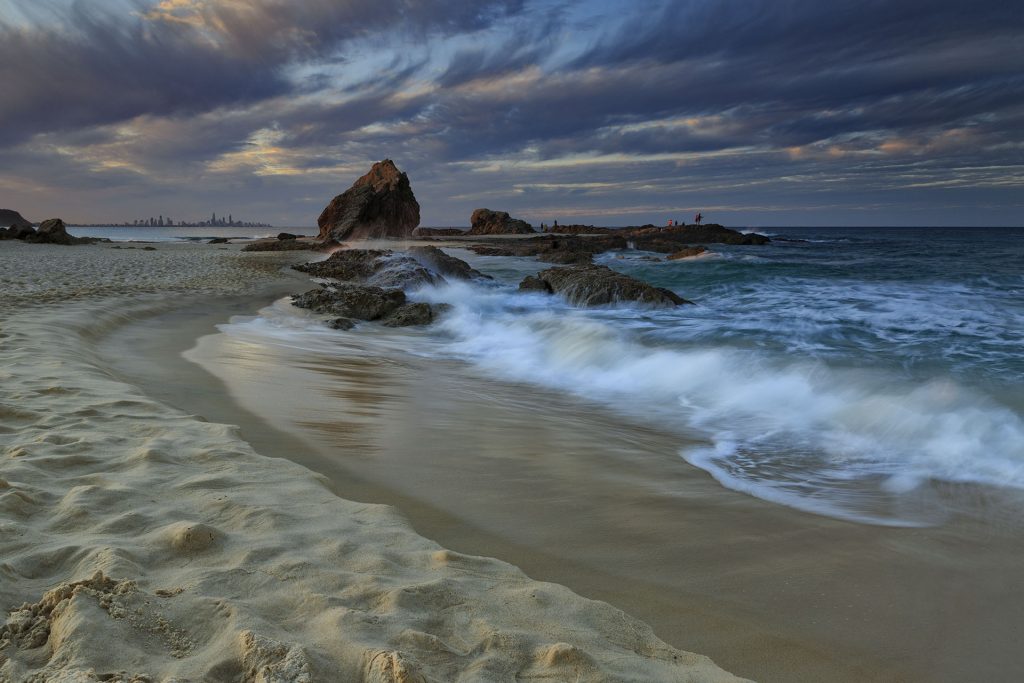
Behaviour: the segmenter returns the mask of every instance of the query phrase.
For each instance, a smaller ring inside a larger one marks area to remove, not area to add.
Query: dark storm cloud
[[[302,61],[329,60],[344,42],[387,30],[419,36],[476,29],[519,7],[519,0],[494,0],[482,3],[452,3],[441,0],[307,0],[301,3],[279,0],[182,0],[154,5],[135,3],[135,13],[100,9],[80,1],[62,11],[55,6],[40,7],[34,0],[15,0],[35,22],[29,25],[0,23],[0,81],[4,86],[4,104],[0,116],[0,143],[16,142],[36,133],[115,122],[143,114],[199,113],[224,105],[236,106],[288,93],[295,87],[285,76],[285,67]]]
[[[77,187],[122,183],[129,188],[174,186],[198,196],[185,182],[212,168],[203,196],[237,187],[238,196],[279,208],[301,191],[313,205],[352,179],[332,176],[386,156],[397,159],[441,209],[424,204],[427,219],[462,215],[478,201],[539,213],[592,206],[595,215],[627,215],[693,205],[778,206],[834,207],[970,203],[971,195],[1010,214],[1021,205],[1006,198],[1024,183],[1024,16],[1017,2],[884,1],[706,0],[571,2],[560,0],[495,0],[485,3],[432,0],[167,0],[136,5],[136,15],[101,13],[81,3],[48,22],[0,26],[0,75],[7,91],[0,114],[0,139],[27,160],[26,146],[44,152],[25,168],[42,179],[47,162],[74,161],[54,178],[75,186],[75,172],[91,175]]]

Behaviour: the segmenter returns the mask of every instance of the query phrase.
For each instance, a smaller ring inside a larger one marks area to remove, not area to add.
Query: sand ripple
[[[173,296],[252,292],[287,263],[288,255],[245,255],[204,246],[162,246],[156,251],[0,245],[0,283],[7,293],[0,309],[0,621],[0,681],[246,681],[304,683],[308,681],[425,682],[458,681],[734,681],[707,658],[673,649],[655,637],[649,627],[605,603],[584,599],[561,586],[534,581],[506,562],[451,552],[417,535],[395,509],[338,499],[313,472],[288,461],[260,456],[236,436],[234,429],[171,409],[114,378],[89,347],[98,327],[115,324],[124,312],[172,304]]]

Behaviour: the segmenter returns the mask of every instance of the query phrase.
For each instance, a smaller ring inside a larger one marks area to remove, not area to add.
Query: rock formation
[[[700,246],[696,246],[692,247],[688,247],[672,253],[665,258],[668,260],[677,260],[695,257],[707,252],[706,247]]]
[[[242,250],[248,252],[318,250],[324,247],[323,243],[292,238],[293,239],[285,239],[272,238],[258,240],[245,245]]]
[[[7,209],[0,209],[0,230],[5,227],[9,229],[12,228],[27,228],[32,229],[32,224],[21,215],[18,211]]]
[[[422,265],[435,271],[443,276],[459,279],[492,279],[491,277],[478,271],[462,260],[447,254],[437,247],[429,246],[416,246],[408,248],[408,254]]]
[[[432,237],[455,236],[461,236],[466,235],[466,230],[457,228],[436,228],[418,227],[412,233],[414,237]]]
[[[319,277],[380,287],[410,289],[428,284],[439,284],[444,282],[444,278],[412,257],[387,250],[345,249],[334,252],[327,260],[293,266],[295,269]]]
[[[572,303],[581,306],[597,306],[625,302],[635,302],[657,307],[672,307],[682,304],[693,304],[667,289],[658,288],[604,266],[591,264],[547,269],[534,276],[529,276],[520,283],[520,290],[559,293]]]
[[[532,226],[528,223],[519,219],[514,219],[506,212],[498,212],[482,208],[474,211],[471,217],[471,229],[465,234],[473,235],[531,234],[535,232]]]
[[[293,304],[333,318],[326,324],[335,329],[351,329],[356,321],[377,321],[386,326],[399,327],[429,324],[448,306],[441,304],[433,305],[420,302],[414,303],[408,302],[402,289],[392,289],[349,283],[329,284],[292,297]]]
[[[360,178],[344,193],[335,197],[324,210],[318,220],[320,240],[339,242],[346,240],[391,238],[403,239],[410,237],[420,220],[420,208],[411,189],[408,176],[399,170],[389,158],[375,164],[367,174]]]
[[[44,220],[36,231],[31,225],[20,224],[7,229],[5,237],[9,239],[18,239],[26,242],[65,245],[76,245],[93,244],[99,242],[109,242],[109,239],[86,237],[74,237],[68,233],[64,222],[59,218]]]
[[[293,266],[297,270],[318,277],[382,287],[392,287],[410,289],[427,284],[444,284],[446,276],[456,279],[490,278],[460,259],[446,254],[435,246],[411,247],[406,254],[389,250],[355,249],[345,249],[334,252],[327,260]]]

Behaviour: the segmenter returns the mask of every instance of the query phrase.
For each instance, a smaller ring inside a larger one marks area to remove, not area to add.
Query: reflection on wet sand
[[[801,513],[726,490],[677,456],[686,443],[678,433],[632,422],[599,407],[553,392],[483,379],[455,361],[419,358],[401,350],[415,347],[415,335],[331,334],[330,354],[317,347],[219,334],[203,337],[187,357],[221,380],[238,405],[221,400],[203,406],[209,419],[237,422],[261,452],[290,457],[324,474],[344,497],[397,504],[421,533],[459,551],[497,556],[516,564],[536,578],[563,583],[589,597],[608,600],[652,624],[660,637],[677,646],[706,653],[728,670],[763,681],[820,680],[1002,680],[1024,672],[1014,630],[1023,606],[1021,579],[1013,567],[1023,548],[1014,531],[959,518],[935,529],[892,529],[859,525]],[[151,321],[136,327],[130,353],[146,355],[175,341],[154,333],[160,323]],[[191,386],[217,384],[197,367],[182,363]],[[189,346],[182,329],[178,348]]]

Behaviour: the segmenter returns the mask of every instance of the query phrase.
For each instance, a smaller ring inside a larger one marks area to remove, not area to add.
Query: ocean
[[[1015,567],[1024,547],[1024,402],[1020,345],[1024,319],[1024,229],[776,228],[765,246],[710,245],[710,254],[675,262],[632,250],[600,255],[597,261],[678,293],[696,304],[658,311],[626,305],[578,310],[557,297],[517,291],[521,278],[551,266],[526,258],[478,256],[452,242],[443,247],[495,279],[409,291],[412,300],[452,303],[452,309],[431,327],[393,329],[370,323],[336,331],[283,296],[315,285],[289,268],[276,293],[254,298],[181,300],[168,314],[125,319],[96,343],[107,367],[151,396],[218,424],[238,425],[238,435],[262,454],[296,461],[316,472],[345,499],[395,505],[422,534],[456,551],[510,560],[532,577],[561,584],[639,615],[672,645],[708,654],[726,668],[757,680],[1000,680],[1024,677],[1024,662],[1015,641],[1024,607],[1024,587]],[[284,264],[307,255],[233,255],[208,247],[242,264]]]
[[[476,256],[462,248],[449,251],[496,278],[494,283],[454,283],[413,292],[411,299],[454,304],[453,312],[425,334],[394,333],[367,324],[347,335],[375,336],[414,355],[458,360],[484,375],[561,391],[681,435],[679,457],[706,471],[724,487],[799,510],[869,524],[916,526],[939,524],[959,503],[943,488],[962,484],[1024,490],[1024,355],[1024,231],[1013,229],[879,228],[785,228],[766,231],[773,243],[763,246],[712,245],[710,255],[673,262],[647,260],[652,255],[630,250],[601,255],[595,260],[695,301],[696,305],[655,311],[626,305],[587,310],[575,309],[556,297],[518,293],[518,281],[545,266],[528,259]],[[320,324],[303,315],[283,323],[292,313],[286,305],[240,325],[249,332],[257,325],[294,337]]]

